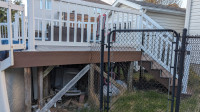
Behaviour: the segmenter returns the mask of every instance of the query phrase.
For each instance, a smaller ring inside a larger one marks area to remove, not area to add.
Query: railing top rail
[[[73,0],[60,0],[60,1],[68,3],[80,5],[85,6],[96,8],[100,8],[106,10],[111,10],[119,12],[127,13],[131,14],[142,15],[142,14],[143,13],[138,10],[131,10],[121,9],[119,8],[106,5],[105,5],[94,3],[84,1],[76,0],[71,1]]]
[[[7,23],[0,23],[0,25],[7,25]]]
[[[20,11],[24,11],[24,5],[19,5],[13,4],[10,2],[0,1],[0,7],[5,8],[9,8],[10,6],[11,9]]]
[[[176,38],[178,36],[178,34],[175,30],[169,29],[126,29],[120,30],[122,29],[117,29],[112,31],[109,33],[109,37],[113,32],[173,32],[175,35]]]
[[[195,36],[191,35],[188,35],[187,38],[197,39],[198,38],[199,40],[200,36],[200,35],[193,35]]]

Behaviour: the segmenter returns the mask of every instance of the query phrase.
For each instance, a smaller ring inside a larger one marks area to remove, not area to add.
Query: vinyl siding
[[[185,21],[185,15],[176,15],[161,13],[159,13],[147,11],[146,14],[156,22],[164,28],[167,29],[172,29],[178,32],[179,33],[181,33],[184,27]],[[123,4],[122,4],[118,7],[126,9],[133,10],[134,8],[128,6]]]
[[[147,11],[146,14],[149,16],[160,25],[164,28],[167,29],[172,29],[178,32],[179,33],[181,33],[184,27],[185,21],[185,15],[180,15],[182,16],[167,14],[161,13],[151,12]]]
[[[192,0],[191,5],[190,19],[189,22],[189,34],[192,35],[200,35],[200,0]]]

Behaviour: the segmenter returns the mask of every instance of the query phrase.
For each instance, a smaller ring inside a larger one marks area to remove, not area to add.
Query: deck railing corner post
[[[28,0],[27,6],[29,7],[28,10],[28,50],[30,51],[34,51],[35,49],[35,25],[34,10],[34,0]]]

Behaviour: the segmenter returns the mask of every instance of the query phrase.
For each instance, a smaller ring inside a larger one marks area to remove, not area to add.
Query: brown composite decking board
[[[49,52],[43,51],[33,51],[31,52],[14,52],[14,66],[11,67],[16,68],[32,67],[43,66],[62,65],[83,64],[96,63],[100,63],[100,52],[98,51],[52,51],[54,52],[48,51]],[[117,62],[136,61],[140,61],[142,53],[139,51],[114,51],[116,52],[112,52],[112,56],[111,59],[113,62]],[[104,59],[106,63],[108,57],[107,52],[105,52],[105,53]]]

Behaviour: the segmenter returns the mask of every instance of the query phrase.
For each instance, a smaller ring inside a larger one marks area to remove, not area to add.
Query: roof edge
[[[140,9],[145,9],[155,12],[159,12],[162,13],[160,12],[174,15],[184,15],[187,13],[182,11],[176,10],[168,9],[156,7],[153,7],[143,6],[139,4],[126,0],[116,0],[112,5],[112,6],[117,7],[117,4],[121,3],[122,4],[129,6],[133,8],[139,9],[140,6]],[[136,6],[138,7],[135,7],[131,6],[134,4],[134,6],[138,5]]]
[[[177,15],[185,15],[186,13],[186,12],[174,10],[166,9],[160,8],[156,8],[144,6],[142,6],[142,8],[147,10],[148,11],[149,10],[153,12],[157,12],[161,13],[162,12],[163,13]]]

